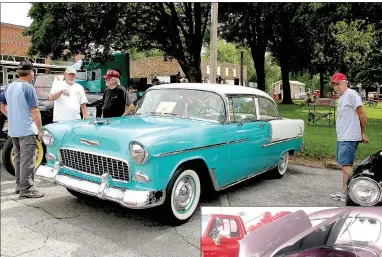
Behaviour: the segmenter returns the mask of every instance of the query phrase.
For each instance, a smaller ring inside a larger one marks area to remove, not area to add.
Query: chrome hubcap
[[[186,177],[182,178],[176,186],[173,200],[174,206],[176,210],[182,212],[188,209],[192,204],[194,198],[195,190],[195,184],[192,177],[190,176],[184,176]]]

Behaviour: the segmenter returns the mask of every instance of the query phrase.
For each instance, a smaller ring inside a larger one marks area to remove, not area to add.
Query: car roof
[[[234,85],[221,84],[203,83],[171,83],[169,84],[163,84],[150,87],[149,90],[158,89],[184,89],[199,90],[210,91],[225,95],[234,95],[238,94],[249,95],[256,95],[265,97],[273,101],[273,100],[268,94],[261,90],[254,88],[242,86]]]

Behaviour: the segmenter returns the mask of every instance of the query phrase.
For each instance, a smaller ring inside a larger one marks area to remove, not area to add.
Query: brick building
[[[27,59],[31,59],[33,62],[35,67],[38,73],[61,73],[69,66],[74,62],[68,62],[52,61],[49,57],[45,58],[40,58],[36,57],[32,58],[27,56],[28,48],[31,46],[30,37],[26,37],[22,35],[22,31],[23,31],[25,27],[6,23],[0,23],[0,30],[1,31],[0,38],[0,86],[6,85],[12,81],[16,78],[16,68],[20,61]]]
[[[184,74],[177,60],[161,57],[150,57],[135,61],[131,61],[131,65],[130,76],[134,81],[144,83],[151,84],[152,79],[155,74],[160,81],[169,83],[174,81],[177,73],[180,72],[183,78]],[[224,84],[234,84],[235,79],[240,80],[240,65],[235,64],[223,63],[218,62],[217,75],[221,76]],[[202,74],[202,78],[204,82],[208,82],[208,77],[210,73],[209,60],[202,60],[201,65]],[[247,68],[245,65],[243,68],[244,85],[247,85]]]

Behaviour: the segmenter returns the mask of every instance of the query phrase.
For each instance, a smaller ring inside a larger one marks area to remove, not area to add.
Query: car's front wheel
[[[285,174],[287,170],[289,162],[289,152],[284,152],[281,156],[277,165],[277,167],[272,170],[271,173],[272,178],[278,179],[282,178]]]
[[[166,219],[174,225],[179,225],[184,223],[188,221],[194,213],[199,203],[201,191],[201,185],[199,177],[197,173],[192,169],[184,167],[178,169],[175,173],[167,187],[166,192],[166,200],[163,206],[168,215],[167,215]]]

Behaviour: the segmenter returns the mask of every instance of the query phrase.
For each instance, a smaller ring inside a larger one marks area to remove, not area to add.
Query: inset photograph
[[[382,257],[382,207],[285,207],[202,207],[201,250],[202,256],[231,257]]]

